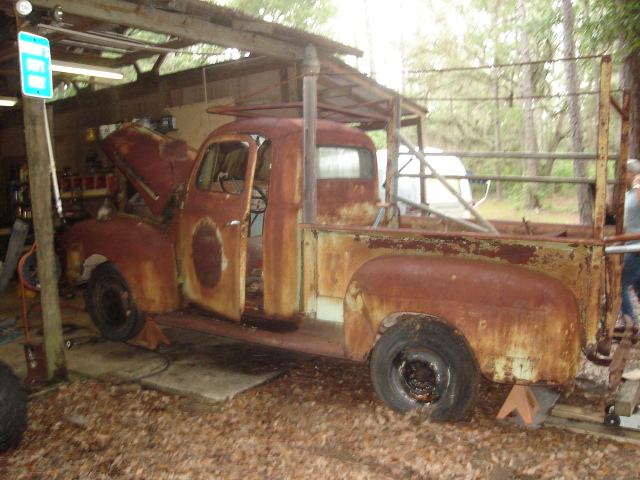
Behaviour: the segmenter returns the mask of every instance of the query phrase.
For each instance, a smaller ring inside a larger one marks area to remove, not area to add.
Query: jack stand
[[[155,322],[149,317],[147,317],[145,325],[142,331],[139,333],[134,342],[135,345],[145,347],[151,350],[156,350],[159,341],[169,346],[170,342]]]
[[[506,400],[497,416],[498,420],[504,418],[515,410],[519,413],[523,420],[529,425],[533,424],[535,415],[540,409],[539,405],[529,386],[519,385],[514,385]]]

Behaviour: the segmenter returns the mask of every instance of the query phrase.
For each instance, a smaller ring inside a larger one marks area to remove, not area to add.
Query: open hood
[[[117,130],[104,139],[103,148],[106,153],[114,162],[117,167],[134,186],[153,214],[157,216],[162,215],[175,190],[182,184],[186,182],[193,166],[197,152],[188,146],[185,141],[176,140],[136,124],[132,124]]]

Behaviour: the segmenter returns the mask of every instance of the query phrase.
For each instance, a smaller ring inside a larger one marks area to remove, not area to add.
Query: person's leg
[[[631,299],[630,287],[632,287],[640,277],[640,254],[626,254],[625,257],[622,278],[622,303],[621,312],[623,316],[629,316],[632,320],[634,324],[638,325],[638,320],[633,310],[633,305]]]

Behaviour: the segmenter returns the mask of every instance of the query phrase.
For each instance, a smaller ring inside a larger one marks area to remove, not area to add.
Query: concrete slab
[[[244,343],[209,335],[172,328],[162,330],[172,344],[160,347],[155,351],[125,343],[104,341],[99,343],[88,342],[75,345],[66,353],[70,371],[89,376],[109,375],[132,381],[138,381],[146,387],[189,396],[211,402],[218,402],[281,375],[288,368],[311,357]]]
[[[284,351],[176,328],[164,328],[163,332],[171,342],[170,346],[159,345],[157,350],[153,351],[127,343],[105,341],[94,329],[89,317],[85,312],[71,309],[61,309],[65,339],[74,343],[66,352],[68,368],[71,376],[92,377],[108,376],[127,381],[138,381],[145,387],[191,397],[208,402],[219,402],[280,375],[288,369],[313,356]],[[10,365],[19,377],[26,378],[27,372],[23,340],[0,346],[0,359]],[[0,298],[0,316],[20,315],[20,303],[7,292],[12,292],[14,297],[16,290],[9,288]],[[29,317],[32,343],[38,344],[43,341],[41,326],[41,313],[35,312]],[[83,306],[82,294],[78,294],[72,301],[77,305]],[[29,303],[34,304],[38,299],[31,299]]]

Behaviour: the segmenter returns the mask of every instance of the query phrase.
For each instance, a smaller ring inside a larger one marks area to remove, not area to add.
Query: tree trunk
[[[495,110],[494,117],[494,148],[496,152],[501,152],[501,140],[500,117],[499,84],[499,76],[498,69],[493,70],[494,90],[494,106]],[[497,3],[495,8],[492,12],[491,19],[491,24],[494,36],[498,30],[497,26],[498,24],[498,6]],[[496,181],[496,195],[497,199],[502,199],[502,181]],[[496,174],[500,177],[502,173],[501,162],[499,158],[496,164]],[[498,65],[499,61],[494,50],[494,63]],[[497,43],[497,39],[493,40]]]
[[[630,91],[631,96],[630,115],[630,134],[629,157],[632,158],[640,159],[640,48],[627,55],[622,71],[622,88]]]
[[[567,91],[568,95],[569,119],[572,138],[572,151],[582,153],[584,149],[581,116],[578,95],[578,82],[575,61],[569,60],[565,62]],[[575,16],[571,0],[561,0],[563,32],[564,58],[575,58],[574,26]],[[588,185],[580,183],[577,187],[577,196],[580,224],[587,225],[593,223],[593,199]],[[574,160],[574,177],[587,177],[587,164],[582,160]]]
[[[373,23],[373,16],[371,11],[372,7],[368,4],[371,3],[367,0],[363,0],[365,17],[365,26],[366,30],[369,54],[369,69],[371,77],[375,80],[377,76],[377,67],[375,58],[375,54],[377,50],[375,47]]]
[[[522,60],[525,64],[523,68],[524,109],[525,131],[525,148],[528,153],[536,153],[536,146],[533,111],[533,77],[532,66],[526,62],[530,62],[529,41],[529,37],[526,28],[527,14],[525,0],[518,0],[518,9],[519,19],[522,26],[521,37],[521,50]],[[540,207],[540,203],[537,195],[537,183],[526,183],[524,186],[524,192],[525,208],[530,209],[535,209]],[[526,159],[526,176],[537,176],[537,162],[535,158]]]
[[[499,107],[499,88],[497,72],[496,71],[494,79],[494,101],[495,105],[494,122],[494,148],[496,152],[501,152],[501,146],[500,124]],[[502,198],[502,181],[496,181],[496,195],[498,199]],[[500,160],[499,158],[496,164],[496,175],[501,176],[502,172]]]

